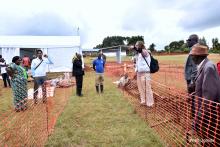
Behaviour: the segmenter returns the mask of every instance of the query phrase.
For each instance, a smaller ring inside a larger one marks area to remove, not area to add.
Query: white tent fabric
[[[1,48],[6,47],[25,48],[42,48],[59,47],[69,47],[80,46],[80,36],[0,36],[0,46]]]
[[[19,48],[15,48],[11,47],[13,48],[2,48],[2,55],[6,62],[7,63],[11,63],[12,62],[12,58],[15,56],[19,56],[20,55],[20,51]]]
[[[50,57],[54,64],[48,66],[48,71],[51,72],[70,72],[72,69],[72,59],[74,55],[76,52],[81,53],[82,53],[82,51],[80,47],[80,36],[0,36],[0,46],[3,58],[5,59],[7,63],[11,63],[12,58],[15,56],[19,56],[20,54],[20,48],[38,48],[42,49],[43,53],[48,55]]]
[[[51,72],[56,72],[63,71],[68,72],[72,71],[72,59],[76,52],[80,53],[79,52],[79,48],[49,48],[48,50],[47,48],[47,53],[50,58],[54,64],[53,65],[49,65],[48,71]]]

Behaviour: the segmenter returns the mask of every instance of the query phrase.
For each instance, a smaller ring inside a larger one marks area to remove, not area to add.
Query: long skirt
[[[21,110],[26,108],[27,96],[27,80],[23,78],[14,78],[11,80],[13,95],[13,102],[16,110]]]

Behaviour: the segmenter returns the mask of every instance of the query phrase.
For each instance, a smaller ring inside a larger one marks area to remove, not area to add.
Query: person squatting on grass
[[[130,83],[130,80],[128,76],[128,73],[124,73],[126,74],[121,75],[120,79],[117,81],[113,82],[115,85],[116,83],[119,88],[123,88]]]
[[[6,71],[6,67],[8,66],[5,61],[3,57],[2,59],[2,55],[0,55],[0,71],[4,84],[5,89],[9,84],[9,87],[11,87],[10,80],[8,75]]]
[[[81,55],[76,53],[76,57],[75,55],[72,61],[73,63],[72,77],[73,76],[75,76],[76,84],[76,95],[79,96],[83,96],[82,92],[83,78],[84,74],[84,70],[83,66],[82,57]]]
[[[43,54],[42,50],[37,50],[37,58],[33,59],[31,65],[31,72],[34,79],[34,103],[37,104],[37,98],[38,90],[39,86],[42,86],[43,100],[44,104],[46,101],[46,87],[43,85],[46,80],[46,76],[47,66],[49,64],[53,64],[53,63],[47,55],[45,54],[43,58]]]
[[[16,56],[12,58],[12,63],[6,68],[7,72],[11,78],[11,82],[14,99],[14,101],[15,111],[19,112],[19,111],[28,109],[27,108],[27,74],[25,69],[20,65],[22,61],[22,59],[18,56]]]
[[[195,114],[195,116],[194,129],[205,138],[214,140],[214,136],[219,139],[220,139],[220,126],[219,121],[217,124],[217,116],[218,118],[217,112],[219,111],[215,102],[220,102],[220,78],[218,74],[217,68],[213,62],[212,62],[207,58],[208,54],[208,47],[203,45],[197,44],[195,44],[192,48],[190,54],[194,63],[197,65],[198,71],[198,72],[195,78],[195,95],[199,97],[198,101],[197,114]],[[217,143],[220,144],[220,140],[217,140]],[[205,146],[209,145],[211,143],[206,143]],[[216,133],[214,129],[218,130]],[[214,145],[212,141],[212,146]]]
[[[96,58],[93,62],[93,68],[96,72],[96,81],[95,79],[96,92],[99,93],[99,92],[103,93],[104,87],[103,83],[104,81],[104,74],[105,62],[102,58],[102,54],[100,53],[99,52],[97,59]]]
[[[150,67],[149,67],[151,60],[150,54],[145,47],[143,41],[137,41],[134,48],[137,52],[135,56],[135,70],[137,78],[137,84],[140,95],[141,105],[144,105],[151,106],[154,104],[153,93],[151,87],[151,82],[150,84],[151,79],[150,74]],[[147,65],[146,61],[147,62],[148,62],[148,65]],[[144,57],[146,60],[145,62]]]

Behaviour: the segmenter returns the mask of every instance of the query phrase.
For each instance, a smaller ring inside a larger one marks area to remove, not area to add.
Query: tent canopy
[[[0,48],[10,47],[19,48],[48,48],[64,47],[68,48],[69,47],[73,47],[80,46],[80,36],[0,36]]]
[[[7,63],[10,63],[13,57],[16,56],[21,56],[21,48],[25,48],[29,49],[34,48],[41,48],[43,52],[49,55],[54,64],[48,66],[48,71],[52,72],[71,71],[72,69],[72,59],[74,55],[76,52],[81,53],[82,53],[80,46],[80,36],[0,36],[0,45],[1,51],[0,49],[2,55],[5,59]]]

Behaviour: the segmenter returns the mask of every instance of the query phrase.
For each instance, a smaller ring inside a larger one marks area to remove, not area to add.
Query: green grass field
[[[156,56],[154,57],[158,59],[160,63],[168,64],[183,65],[184,65],[188,55],[186,54],[182,55],[170,55],[160,56]],[[220,60],[220,55],[218,54],[211,54],[207,57],[215,63],[219,62]]]
[[[160,54],[160,56],[156,55],[154,57],[159,60],[159,63],[167,64],[184,65],[184,64],[186,60],[188,55],[186,54],[182,54],[184,55],[165,55],[161,56]],[[211,54],[207,57],[215,63],[219,62],[220,60],[220,54]],[[85,64],[92,64],[92,61],[97,57],[86,57],[84,58]],[[117,57],[107,57],[107,62],[110,62],[117,61],[116,58]],[[122,59],[122,61],[131,61],[131,56],[123,56]]]
[[[74,95],[71,97],[64,111],[58,120],[56,124],[54,133],[50,137],[48,141],[46,146],[149,146],[163,146],[158,138],[142,119],[135,113],[134,114],[134,109],[130,103],[124,97],[122,92],[113,85],[111,79],[105,77],[105,87],[104,93],[100,95],[96,94],[94,85],[95,73],[89,71],[84,78],[83,97],[78,97]]]

